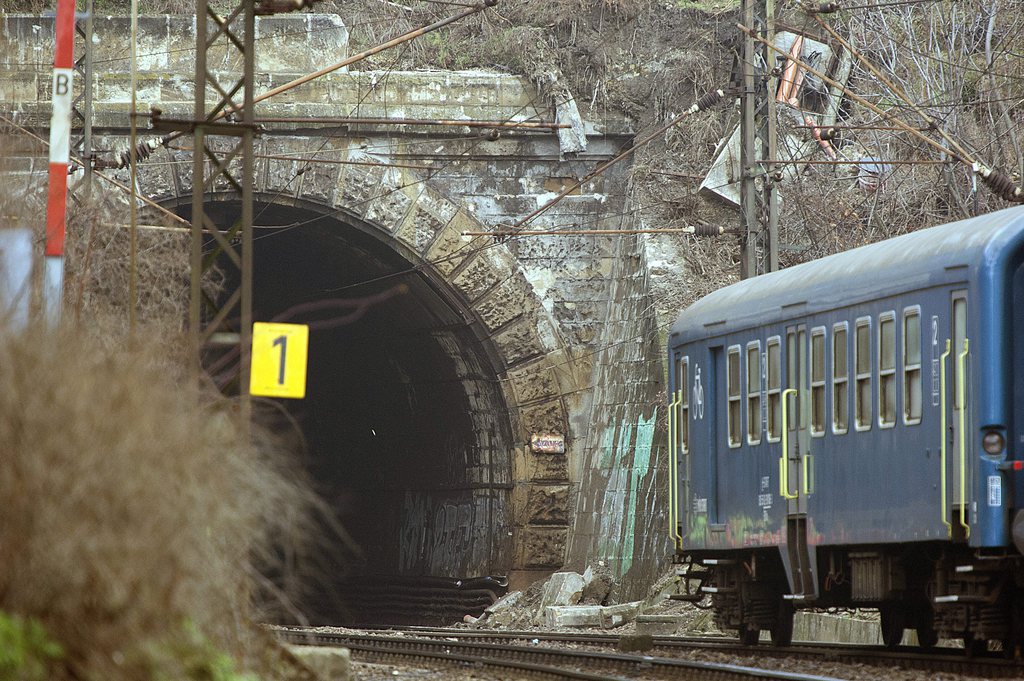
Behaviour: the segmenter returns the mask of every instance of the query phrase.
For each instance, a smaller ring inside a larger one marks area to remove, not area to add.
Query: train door
[[[718,509],[719,505],[719,458],[723,447],[719,440],[720,434],[726,432],[725,415],[727,410],[720,409],[718,400],[725,392],[725,360],[722,346],[710,347],[710,356],[706,369],[706,374],[703,379],[703,384],[709,386],[710,393],[703,398],[704,417],[707,421],[707,446],[710,477],[708,491],[709,497],[705,500],[709,532],[718,531],[720,524]],[[695,366],[695,385],[700,382]]]
[[[677,352],[674,355],[674,390],[669,412],[670,452],[670,475],[669,488],[670,510],[670,534],[677,550],[683,549],[683,540],[687,529],[684,525],[684,521],[690,512],[690,478],[691,474],[690,451],[690,407],[691,401],[689,357]],[[702,407],[703,395],[698,393],[696,402]]]
[[[807,516],[808,512],[810,435],[809,428],[809,388],[808,337],[805,324],[786,328],[786,388],[784,392],[783,439],[782,464],[780,468],[780,490],[787,503],[785,562],[792,590],[791,599],[813,599],[817,593],[815,575],[815,556],[807,544]]]
[[[951,327],[948,368],[950,390],[947,400],[947,465],[950,469],[952,517],[951,521],[954,535],[963,538],[969,535],[969,507],[971,495],[970,467],[968,463],[971,459],[970,438],[964,436],[967,432],[969,395],[969,361],[970,341],[967,335],[968,311],[966,290],[957,290],[951,294]]]

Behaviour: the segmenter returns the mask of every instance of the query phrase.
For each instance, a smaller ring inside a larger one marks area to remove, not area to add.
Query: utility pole
[[[85,0],[85,15],[76,15],[75,30],[82,46],[79,58],[74,61],[75,76],[81,84],[81,91],[72,102],[73,129],[80,127],[80,133],[72,139],[71,150],[83,163],[83,176],[71,187],[72,197],[80,204],[91,195],[92,187],[93,156],[92,145],[92,121],[93,99],[92,85],[93,71],[93,53],[94,21],[93,10],[94,0]]]
[[[745,33],[741,63],[742,82],[741,101],[741,150],[740,159],[741,181],[741,278],[747,278],[778,270],[778,196],[775,186],[777,180],[772,169],[763,165],[758,161],[776,158],[777,121],[774,92],[771,91],[773,54],[767,47]],[[774,37],[774,0],[742,0],[743,23],[771,42]]]

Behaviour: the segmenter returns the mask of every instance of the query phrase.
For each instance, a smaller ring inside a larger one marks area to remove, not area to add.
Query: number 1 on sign
[[[274,348],[279,345],[281,346],[280,355],[278,379],[278,385],[284,385],[285,381],[286,354],[287,348],[287,336],[281,335],[276,338],[273,343]]]

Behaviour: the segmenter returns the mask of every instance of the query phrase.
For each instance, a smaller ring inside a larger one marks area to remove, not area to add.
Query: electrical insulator
[[[697,236],[716,237],[725,233],[725,227],[707,224],[699,224],[694,227],[694,235]]]
[[[839,2],[832,1],[834,2],[824,2],[817,5],[809,4],[805,10],[814,14],[828,14],[838,12],[841,8]]]
[[[255,9],[255,14],[262,16],[295,11],[312,6],[316,0],[260,0]]]
[[[151,139],[139,143],[136,148],[136,161],[141,162],[149,158],[155,150],[161,146],[161,142]],[[120,153],[117,168],[122,169],[128,167],[131,162],[131,154],[129,149]]]
[[[991,189],[996,194],[1007,201],[1018,202],[1024,202],[1024,190],[1019,186],[1015,185],[1011,178],[1001,171],[985,167],[981,167],[978,171],[983,183]]]
[[[702,111],[717,103],[723,98],[725,93],[719,89],[710,92],[704,95],[697,103],[698,111]]]

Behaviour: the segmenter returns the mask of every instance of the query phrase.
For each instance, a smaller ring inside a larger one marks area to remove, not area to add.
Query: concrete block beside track
[[[547,626],[554,627],[601,627],[603,606],[591,605],[582,606],[549,606],[544,609],[544,621]]]
[[[350,651],[346,648],[339,648],[315,646],[288,646],[288,650],[301,662],[317,675],[321,679],[325,681],[348,681],[352,678],[350,668]]]
[[[603,606],[601,613],[601,626],[606,629],[615,628],[623,625],[636,619],[643,601],[637,601],[611,606]]]
[[[644,634],[654,636],[673,635],[683,626],[684,622],[683,618],[672,615],[639,615],[636,619],[636,630],[638,634]]]
[[[880,626],[878,622],[825,613],[807,612],[797,612],[794,621],[794,640],[851,643],[871,645],[882,645]],[[905,640],[911,635],[908,630]]]

